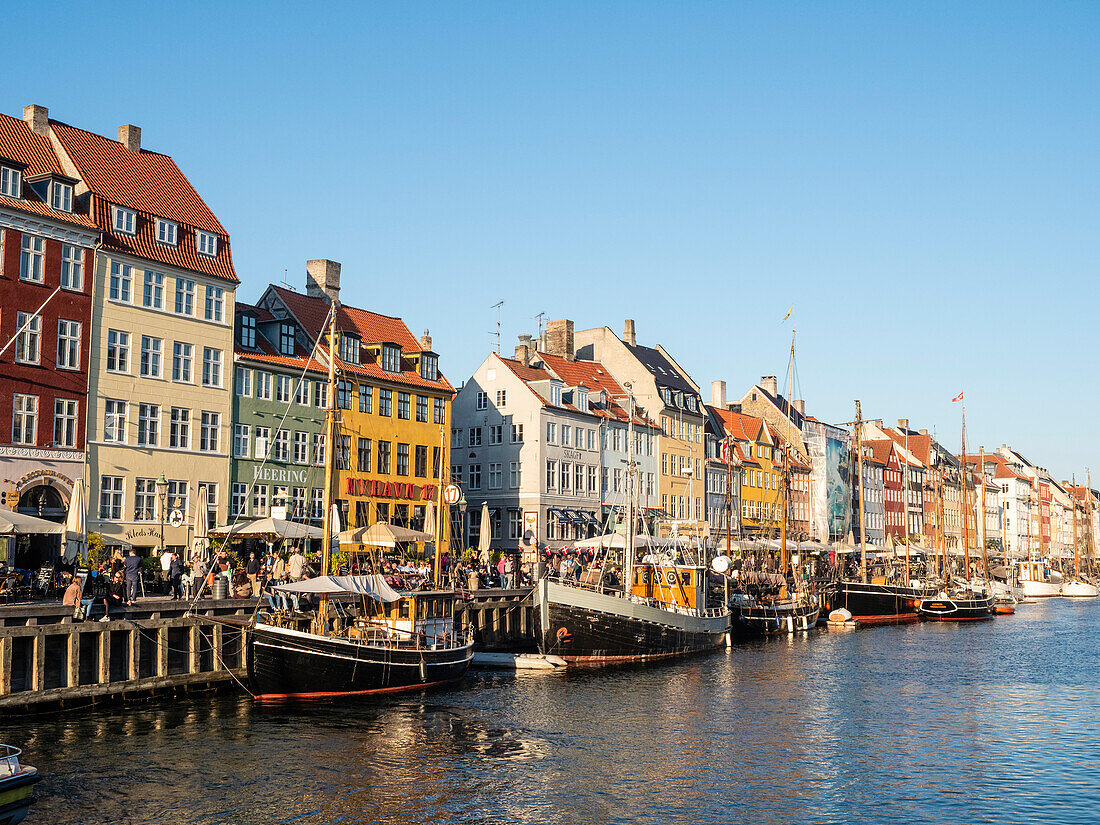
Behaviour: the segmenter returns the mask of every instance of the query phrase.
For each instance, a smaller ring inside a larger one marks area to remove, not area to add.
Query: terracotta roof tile
[[[229,235],[170,156],[142,149],[139,153],[131,151],[117,141],[56,121],[50,120],[52,130],[89,188],[101,198],[116,204],[186,224],[225,237]]]
[[[358,335],[363,344],[396,343],[405,355],[422,353],[421,346],[401,318],[388,316],[341,304],[337,312],[337,330]],[[271,288],[303,327],[304,331],[314,340],[319,339],[328,316],[329,304],[327,299],[305,295],[272,284]],[[383,370],[377,362],[351,364],[338,359],[341,369],[348,374],[420,387],[453,392],[453,387],[441,372],[438,381],[430,381],[421,377],[415,369],[403,369],[401,373],[392,373]]]
[[[64,174],[48,137],[34,133],[24,121],[0,113],[0,156],[25,164],[22,198],[11,198],[0,196],[0,205],[92,229],[96,227],[95,222],[85,214],[61,212],[42,202],[26,182],[25,178],[40,174]]]
[[[566,386],[576,387],[582,385],[591,392],[602,391],[607,395],[607,411],[590,406],[589,412],[615,418],[622,421],[629,421],[630,417],[620,400],[626,395],[625,391],[600,362],[584,360],[569,360],[562,357],[539,352],[536,357],[549,367],[551,371],[561,379]],[[657,426],[653,421],[636,414],[634,418],[635,423],[647,426]]]

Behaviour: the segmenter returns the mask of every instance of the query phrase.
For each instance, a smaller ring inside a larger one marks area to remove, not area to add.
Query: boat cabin
[[[1020,581],[1045,582],[1049,582],[1045,563],[1041,561],[1019,561],[1018,566],[1020,573]]]
[[[633,569],[634,579],[630,593],[635,597],[650,598],[663,603],[691,609],[702,609],[705,605],[706,568],[697,566],[665,565],[641,565]]]

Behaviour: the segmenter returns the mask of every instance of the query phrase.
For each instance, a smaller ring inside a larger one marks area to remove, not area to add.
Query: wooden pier
[[[243,631],[206,620],[205,616],[248,618],[255,607],[252,600],[204,600],[197,605],[196,616],[184,617],[187,605],[181,602],[144,600],[123,614],[113,614],[109,622],[72,620],[72,610],[57,603],[0,606],[0,710],[32,710],[90,704],[114,698],[133,698],[165,691],[206,689],[246,677]]]
[[[110,622],[72,620],[72,609],[55,603],[34,603],[0,606],[0,711],[34,710],[92,704],[113,699],[134,699],[155,693],[233,687],[247,679],[245,630],[212,621],[209,617],[248,620],[256,607],[253,600],[202,600],[189,617],[185,602],[148,599],[122,613],[112,614]],[[507,590],[474,590],[456,602],[458,624],[474,629],[476,650],[491,652],[526,652],[536,648],[531,588]]]

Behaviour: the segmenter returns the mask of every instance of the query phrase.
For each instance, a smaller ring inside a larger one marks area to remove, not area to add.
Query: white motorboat
[[[1053,580],[1044,561],[1018,561],[1020,587],[1021,586],[1026,598],[1036,598],[1055,597],[1061,595],[1062,587],[1061,583]]]
[[[1069,598],[1094,598],[1100,595],[1100,589],[1086,581],[1078,579],[1065,582],[1061,585],[1061,596]]]

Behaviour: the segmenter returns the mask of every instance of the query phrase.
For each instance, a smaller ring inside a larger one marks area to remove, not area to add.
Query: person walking
[[[245,570],[247,577],[252,589],[252,596],[259,599],[260,593],[260,587],[258,577],[260,571],[261,563],[254,551],[250,554]]]
[[[296,547],[287,564],[290,580],[296,582],[302,579],[306,564],[306,559],[301,553],[299,548]]]
[[[131,607],[137,600],[140,586],[141,566],[142,562],[135,549],[131,547],[127,556],[124,561],[123,566],[124,577],[126,589],[126,604]]]
[[[173,552],[170,559],[168,573],[170,588],[170,600],[183,599],[182,583],[182,579],[184,571],[184,566],[182,560],[177,552]]]
[[[511,554],[505,556],[503,560],[504,564],[503,569],[503,580],[502,585],[503,589],[512,589],[515,584],[514,577],[514,563]]]

